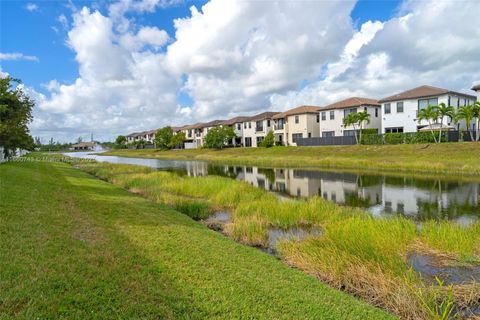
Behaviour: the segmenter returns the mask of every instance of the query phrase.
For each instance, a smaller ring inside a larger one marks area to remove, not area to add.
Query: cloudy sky
[[[134,131],[231,117],[241,114],[249,115],[267,110],[280,111],[303,104],[324,105],[349,96],[380,98],[422,84],[426,84],[472,93],[469,88],[480,81],[480,29],[477,23],[480,11],[480,1],[443,0],[429,1],[257,1],[212,0],[208,1],[168,0],[121,0],[117,2],[101,0],[97,1],[1,1],[0,6],[0,75],[10,75],[23,80],[23,86],[37,102],[31,127],[32,134],[47,140],[51,137],[61,141],[74,140],[80,136],[87,140],[92,132],[97,140],[107,140]]]

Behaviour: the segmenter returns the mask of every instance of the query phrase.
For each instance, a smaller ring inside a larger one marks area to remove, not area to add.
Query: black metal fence
[[[434,132],[435,139],[431,132],[419,132],[415,133],[398,133],[376,134],[362,134],[361,144],[371,145],[390,144],[404,144],[427,143],[434,143],[436,138],[437,140],[440,132]],[[333,137],[324,137],[302,138],[295,139],[297,146],[330,146],[353,145],[357,144],[355,136],[335,136]],[[457,142],[466,141],[464,142],[476,141],[476,131],[446,131],[442,133],[441,142]]]
[[[321,137],[303,138],[299,138],[296,140],[297,146],[323,146],[346,145],[352,145],[356,144],[356,140],[354,136],[336,136],[332,137]]]

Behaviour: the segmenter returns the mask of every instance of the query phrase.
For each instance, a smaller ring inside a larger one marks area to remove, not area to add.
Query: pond
[[[181,175],[196,176],[216,175],[244,181],[254,186],[277,193],[283,197],[306,197],[319,196],[342,205],[365,208],[375,217],[393,217],[397,215],[402,215],[416,220],[441,219],[453,220],[462,225],[467,225],[480,219],[480,182],[466,182],[451,180],[416,178],[417,177],[380,174],[351,173],[295,168],[263,168],[252,166],[228,165],[221,165],[198,161],[146,159],[96,155],[88,152],[64,153],[68,156],[94,159],[100,162],[141,165],[164,170],[174,171]]]

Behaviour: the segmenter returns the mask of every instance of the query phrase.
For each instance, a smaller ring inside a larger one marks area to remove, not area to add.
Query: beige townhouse
[[[316,106],[300,106],[272,116],[275,122],[274,134],[275,132],[275,140],[280,144],[292,146],[296,146],[296,140],[302,138],[319,137],[320,133],[319,113],[320,107]]]

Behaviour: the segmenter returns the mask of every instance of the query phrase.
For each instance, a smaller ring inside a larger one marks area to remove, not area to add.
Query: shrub
[[[404,137],[403,133],[386,133],[384,136],[384,140],[386,144],[400,144],[404,142]]]
[[[274,139],[274,135],[273,131],[269,131],[262,142],[260,142],[259,146],[262,147],[269,148],[273,146],[275,142]]]

